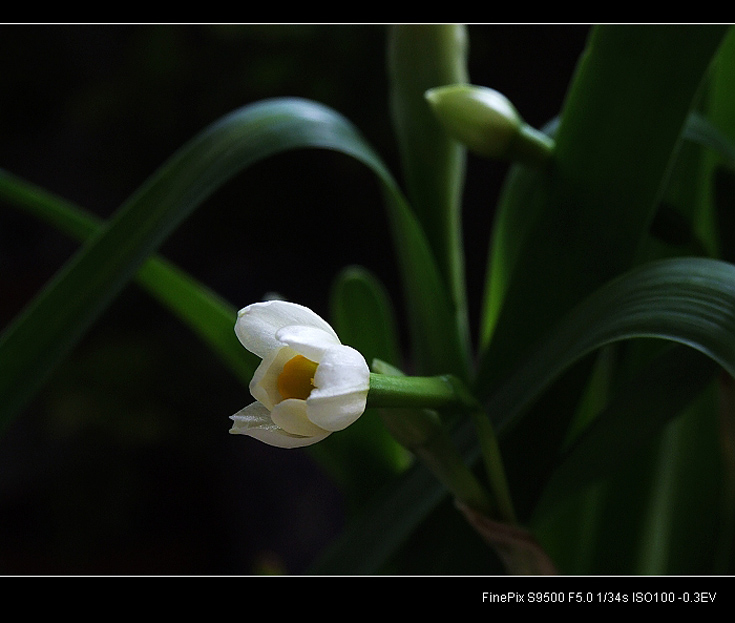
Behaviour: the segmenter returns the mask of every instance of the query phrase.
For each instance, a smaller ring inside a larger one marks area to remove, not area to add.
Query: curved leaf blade
[[[637,375],[622,386],[590,424],[580,433],[560,459],[545,494],[557,503],[564,497],[610,475],[658,432],[688,404],[694,400],[715,377],[719,369],[716,362],[695,349],[682,346],[675,346],[661,354]]]
[[[225,363],[228,367],[246,386],[249,382],[259,361],[256,357],[241,347],[238,341],[232,339],[236,308],[179,268],[162,257],[150,257],[141,267],[134,278],[154,298],[167,308],[204,341]],[[77,240],[83,241],[94,235],[103,225],[103,221],[74,204],[0,169],[0,198],[4,199]]]
[[[614,280],[591,296],[563,321],[544,343],[524,364],[489,400],[488,409],[499,428],[507,428],[516,423],[522,412],[557,378],[574,363],[595,350],[613,342],[636,338],[652,338],[669,340],[698,350],[717,363],[731,375],[735,376],[735,266],[725,262],[702,258],[678,258],[653,262],[636,269]]]
[[[383,285],[374,274],[360,266],[349,266],[342,270],[335,280],[330,297],[331,318],[338,333],[343,341],[361,352],[370,365],[377,358],[399,368],[403,366],[400,341],[393,306]]]

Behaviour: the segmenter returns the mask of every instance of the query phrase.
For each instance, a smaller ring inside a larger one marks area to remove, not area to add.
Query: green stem
[[[554,140],[544,133],[529,125],[524,122],[521,126],[515,139],[509,149],[508,157],[512,160],[516,160],[525,164],[532,166],[542,166],[547,163],[553,153],[555,145]]]
[[[459,379],[450,375],[427,377],[404,376],[397,370],[381,362],[374,362],[373,367],[384,373],[371,373],[367,407],[379,407],[384,422],[396,439],[420,458],[460,501],[491,517],[497,517],[509,523],[515,523],[516,519],[497,440],[491,423],[474,398]],[[486,470],[493,496],[489,496],[459,454],[434,409],[451,409],[470,414],[476,426]]]
[[[429,409],[403,408],[380,408],[378,412],[387,428],[396,440],[418,457],[421,461],[453,495],[460,502],[485,515],[495,516],[497,507],[488,492],[465,462],[459,452],[436,412]]]
[[[477,430],[486,471],[489,483],[498,505],[500,514],[504,521],[513,524],[517,522],[516,515],[509,489],[504,467],[496,434],[490,420],[482,410],[472,410],[471,415]]]
[[[442,427],[440,432],[431,438],[423,445],[414,447],[412,450],[454,496],[456,500],[491,518],[497,515],[497,504],[462,458],[446,430]]]
[[[476,406],[474,398],[467,392],[459,379],[450,375],[443,375],[427,377],[413,376],[396,376],[389,374],[370,373],[370,390],[368,396],[368,407],[387,408],[398,408],[413,407],[420,408],[441,409],[454,407],[463,410]]]

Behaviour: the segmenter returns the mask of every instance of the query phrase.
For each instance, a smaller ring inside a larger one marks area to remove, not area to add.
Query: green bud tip
[[[519,160],[528,164],[540,164],[546,161],[553,148],[553,141],[546,135],[535,130],[526,124],[511,102],[502,94],[490,88],[464,84],[455,84],[426,90],[425,96],[437,117],[449,135],[465,145],[471,151],[481,156],[496,159]]]

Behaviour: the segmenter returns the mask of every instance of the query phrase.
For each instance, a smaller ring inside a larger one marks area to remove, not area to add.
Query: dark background
[[[197,339],[133,284],[111,306],[0,441],[0,574],[244,574],[271,570],[300,574],[341,528],[346,513],[340,493],[303,451],[282,451],[229,433],[229,415],[251,401],[249,394]],[[389,118],[385,62],[386,29],[383,25],[111,26],[0,26],[0,167],[107,218],[173,152],[208,124],[243,104],[275,96],[300,96],[324,102],[353,120],[400,179],[396,147]],[[382,203],[375,180],[367,170],[344,156],[323,152],[299,152],[278,156],[248,169],[207,201],[166,243],[161,252],[240,308],[273,290],[326,316],[329,287],[339,268],[360,263],[377,273],[402,309]],[[585,26],[496,26],[470,25],[470,80],[505,92],[528,122],[538,127],[557,114],[589,29]],[[6,326],[78,247],[72,241],[14,208],[0,203],[0,326]],[[492,210],[506,168],[470,157],[465,205],[468,280],[474,314],[483,277]]]

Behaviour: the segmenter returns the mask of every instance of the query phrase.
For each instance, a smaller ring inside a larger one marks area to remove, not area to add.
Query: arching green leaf
[[[543,344],[523,365],[489,400],[488,409],[498,427],[505,428],[516,423],[522,412],[562,373],[582,357],[612,342],[635,338],[654,338],[670,340],[693,348],[705,354],[735,377],[735,266],[725,262],[701,258],[678,258],[650,263],[614,280],[599,290],[571,313],[551,334]]]

